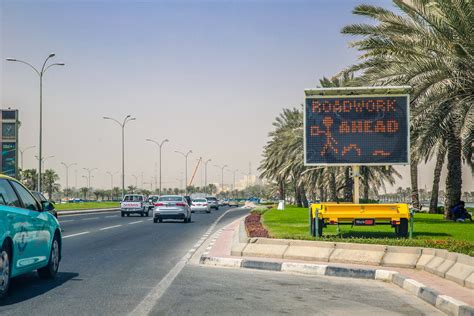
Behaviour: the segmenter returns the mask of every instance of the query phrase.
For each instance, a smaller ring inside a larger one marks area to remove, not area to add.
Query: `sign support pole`
[[[353,180],[353,203],[355,204],[359,204],[359,191],[360,173],[360,169],[359,165],[354,165],[352,166]]]

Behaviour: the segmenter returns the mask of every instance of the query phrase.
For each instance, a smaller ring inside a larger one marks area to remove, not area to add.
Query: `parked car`
[[[31,191],[31,192],[36,199],[37,199],[40,204],[43,202],[47,202],[48,200],[42,193],[35,191]],[[49,212],[57,218],[58,218],[58,215],[54,205],[55,204],[51,202],[52,208]]]
[[[53,208],[52,203],[45,201],[39,202],[21,183],[14,179],[0,174],[0,298],[6,296],[11,282],[11,278],[36,270],[41,278],[52,278],[56,276],[61,258],[62,237],[59,222],[50,212]]]
[[[144,195],[136,194],[128,194],[124,196],[124,197],[121,203],[121,215],[122,217],[126,216],[130,216],[130,214],[139,214],[143,217],[144,216],[149,216],[149,213],[153,206],[154,205],[150,204]]]
[[[201,211],[205,211],[207,213],[211,213],[211,210],[208,201],[204,198],[196,198],[198,199],[193,199],[191,205],[191,212]]]
[[[191,222],[191,210],[186,200],[183,196],[175,195],[165,195],[160,197],[153,210],[153,223],[161,222],[165,219],[174,219],[181,220],[185,223]]]
[[[217,198],[215,197],[209,196],[211,197],[206,197],[207,202],[208,200],[209,206],[212,209],[218,210],[219,208],[219,206]]]

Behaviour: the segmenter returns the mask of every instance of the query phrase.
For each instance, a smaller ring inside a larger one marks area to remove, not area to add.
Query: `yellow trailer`
[[[401,237],[411,237],[413,226],[413,214],[408,205],[409,204],[363,204],[341,203],[322,203],[311,205],[310,210],[311,234],[314,236],[322,236],[323,229],[329,225],[373,226],[378,225],[390,225],[394,228],[397,235]]]

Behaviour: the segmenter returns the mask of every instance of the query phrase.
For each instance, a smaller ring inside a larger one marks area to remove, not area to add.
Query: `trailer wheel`
[[[400,237],[404,237],[404,238],[408,237],[408,219],[403,218],[401,219],[400,220],[400,224],[395,226],[395,230],[396,234]]]

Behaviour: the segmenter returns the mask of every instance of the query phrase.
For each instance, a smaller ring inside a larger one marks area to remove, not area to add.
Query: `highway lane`
[[[72,315],[99,314],[128,314],[142,300],[192,247],[202,236],[212,224],[226,209],[221,209],[210,214],[195,213],[192,217],[194,222],[187,224],[178,221],[155,224],[149,218],[137,216],[121,218],[118,212],[107,214],[91,214],[76,216],[65,216],[60,218],[63,229],[63,259],[61,263],[58,278],[50,281],[40,280],[34,272],[17,278],[12,283],[10,296],[0,303],[0,315],[30,315],[33,311],[37,315],[63,314]],[[217,229],[248,212],[248,210],[236,210],[227,214],[215,229]]]

